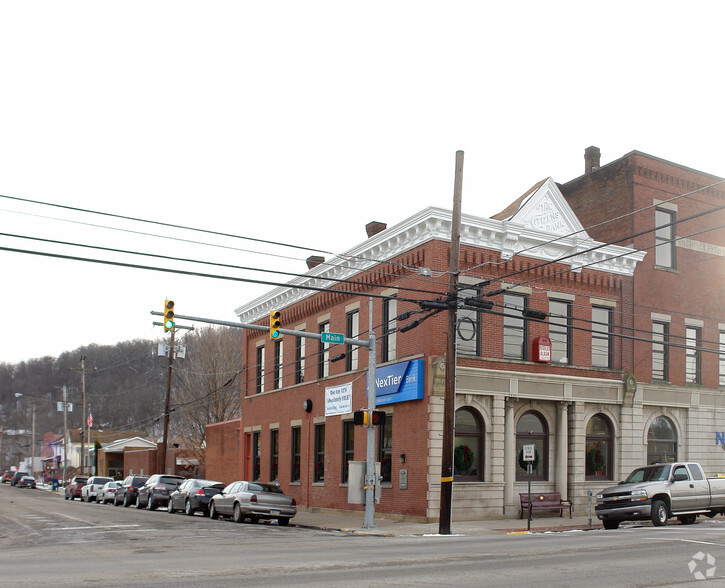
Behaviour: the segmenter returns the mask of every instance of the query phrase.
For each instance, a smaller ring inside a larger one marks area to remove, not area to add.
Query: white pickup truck
[[[636,469],[619,485],[606,488],[597,494],[596,515],[602,522],[605,529],[616,529],[622,521],[633,520],[651,520],[654,526],[665,526],[670,517],[676,516],[682,524],[693,524],[700,513],[711,518],[718,514],[725,514],[725,478],[707,478],[698,463],[679,463],[656,464]]]

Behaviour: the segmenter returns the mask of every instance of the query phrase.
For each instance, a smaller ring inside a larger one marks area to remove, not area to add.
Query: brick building
[[[622,333],[629,338],[626,346],[631,357],[632,418],[636,426],[616,439],[620,466],[617,478],[635,466],[658,461],[689,460],[702,462],[707,474],[725,473],[723,437],[725,409],[725,299],[722,294],[725,284],[725,179],[635,151],[605,165],[601,165],[599,148],[589,147],[585,152],[585,174],[559,187],[570,206],[595,239],[631,246],[647,255],[634,271],[632,298],[621,309],[631,316],[631,329]],[[613,426],[620,427],[616,415]]]
[[[492,310],[468,307],[459,309],[454,454],[453,520],[518,514],[518,493],[526,490],[526,472],[517,464],[522,445],[534,444],[537,452],[532,485],[536,491],[558,491],[574,500],[576,511],[585,512],[587,489],[607,485],[623,470],[621,443],[631,441],[643,423],[638,419],[632,350],[632,309],[635,270],[646,256],[623,243],[611,245],[591,239],[552,178],[540,182],[500,214],[490,219],[462,215],[460,297],[495,302]],[[447,291],[452,212],[430,207],[392,227],[370,222],[367,240],[331,261],[310,257],[308,273],[235,310],[241,322],[267,324],[270,310],[281,310],[283,328],[313,333],[330,332],[366,340],[371,325],[377,337],[378,407],[387,413],[386,426],[377,431],[377,451],[383,477],[381,500],[375,511],[433,520],[439,512],[446,336],[446,313],[434,314],[409,331],[400,328],[427,315],[418,302],[437,299]],[[215,424],[231,455],[207,439],[207,477],[226,480],[230,471],[246,479],[277,480],[300,506],[349,510],[363,507],[347,504],[349,462],[366,460],[366,429],[352,425],[352,411],[366,407],[367,350],[285,335],[273,342],[265,332],[246,331],[241,422]],[[547,321],[528,320],[533,310],[548,314]],[[238,428],[239,445],[229,442]],[[416,313],[403,320],[397,317],[409,311]]]

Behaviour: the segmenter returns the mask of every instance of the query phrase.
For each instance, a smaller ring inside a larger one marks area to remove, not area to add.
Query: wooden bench
[[[559,510],[562,517],[564,509],[568,508],[570,518],[572,518],[572,502],[569,500],[562,500],[560,492],[548,492],[543,493],[539,492],[535,493],[531,492],[531,503],[529,503],[529,497],[528,493],[520,493],[521,509],[520,519],[525,512],[539,510],[549,510],[554,511]]]

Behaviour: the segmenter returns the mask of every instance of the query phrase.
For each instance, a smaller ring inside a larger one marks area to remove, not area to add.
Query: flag
[[[92,428],[93,419],[92,418],[92,414],[90,410],[89,411],[87,419],[87,425],[89,429]]]

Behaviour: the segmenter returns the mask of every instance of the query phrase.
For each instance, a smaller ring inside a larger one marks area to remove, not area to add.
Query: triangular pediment
[[[550,177],[535,186],[515,203],[503,212],[493,217],[522,225],[525,229],[563,236],[576,233],[580,239],[587,239],[588,235],[551,177]],[[506,214],[506,218],[501,217]]]
[[[103,445],[104,452],[122,452],[126,449],[154,449],[158,446],[154,442],[138,437],[117,440]]]

